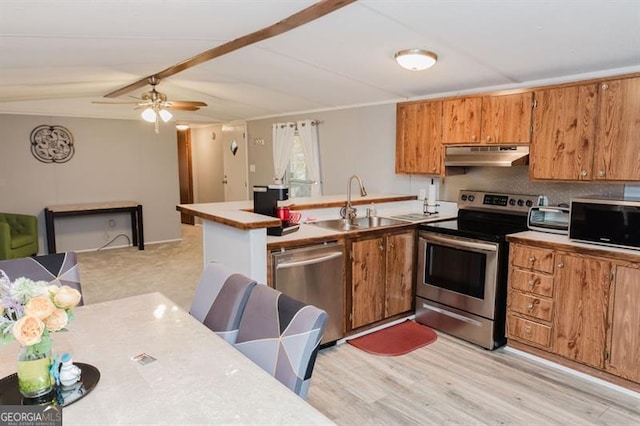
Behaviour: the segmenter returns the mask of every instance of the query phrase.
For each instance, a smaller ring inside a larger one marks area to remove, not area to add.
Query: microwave
[[[596,198],[575,198],[571,200],[569,232],[569,238],[578,241],[640,250],[640,198],[634,197],[627,197],[618,199]]]

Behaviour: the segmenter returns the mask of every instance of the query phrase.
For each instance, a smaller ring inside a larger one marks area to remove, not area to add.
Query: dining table
[[[99,379],[96,385],[81,398],[62,408],[63,425],[77,425],[164,424],[169,425],[202,424],[333,424],[333,422],[249,359],[162,294],[156,292],[93,304],[88,304],[74,309],[74,317],[67,327],[67,331],[52,333],[54,352],[61,354],[68,352],[78,365],[90,365],[99,371]],[[0,379],[15,372],[19,345],[15,342],[0,347]]]

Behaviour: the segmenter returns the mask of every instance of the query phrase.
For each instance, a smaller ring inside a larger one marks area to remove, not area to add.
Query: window
[[[311,187],[314,183],[314,181],[308,179],[307,168],[301,142],[297,132],[295,136],[294,135],[293,145],[289,161],[288,171],[289,197],[293,198],[302,197],[311,197]]]

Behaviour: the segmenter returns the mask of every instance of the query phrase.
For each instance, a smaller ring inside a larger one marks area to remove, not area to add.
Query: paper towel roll
[[[433,184],[430,184],[428,188],[427,205],[427,213],[434,213],[437,211],[436,207],[437,203],[436,194],[437,190],[436,189],[436,185],[432,183]]]

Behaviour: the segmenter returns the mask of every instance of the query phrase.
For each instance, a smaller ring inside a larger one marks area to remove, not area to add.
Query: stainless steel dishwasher
[[[344,270],[344,246],[337,243],[325,243],[325,244],[272,252],[272,266],[274,287],[283,293],[302,302],[313,305],[328,312],[328,319],[321,344],[336,341],[344,336],[343,318],[345,313]]]

